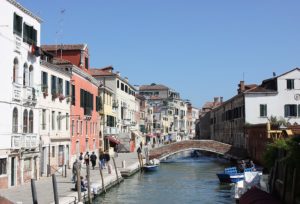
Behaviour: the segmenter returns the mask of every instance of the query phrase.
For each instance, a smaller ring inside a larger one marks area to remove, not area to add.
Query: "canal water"
[[[230,204],[235,203],[233,197],[233,185],[220,184],[216,175],[217,172],[223,171],[224,167],[230,165],[226,160],[210,156],[201,155],[197,157],[191,157],[191,152],[185,152],[171,157],[161,163],[158,171],[149,173],[138,173],[127,179],[118,186],[111,189],[104,195],[99,196],[93,203],[112,204],[116,203],[125,204],[131,204],[135,203],[140,204],[158,204],[162,203],[167,204],[187,203],[208,204]]]

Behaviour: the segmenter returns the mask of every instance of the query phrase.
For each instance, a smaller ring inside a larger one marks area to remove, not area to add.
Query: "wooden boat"
[[[143,166],[143,170],[147,171],[151,172],[149,171],[154,171],[158,170],[159,165],[157,164],[146,164]]]

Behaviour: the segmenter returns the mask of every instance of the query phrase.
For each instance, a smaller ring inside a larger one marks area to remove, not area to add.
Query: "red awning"
[[[120,144],[120,141],[114,136],[107,136],[108,140],[111,142],[118,144]]]

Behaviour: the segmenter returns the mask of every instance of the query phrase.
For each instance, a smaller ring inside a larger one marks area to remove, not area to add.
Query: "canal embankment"
[[[139,164],[137,155],[134,151],[133,153],[119,153],[115,160],[117,171],[115,171],[114,166],[112,159],[111,158],[110,165],[113,167],[109,173],[107,166],[103,171],[104,189],[102,186],[102,182],[98,165],[94,170],[90,169],[90,174],[91,190],[92,198],[102,193],[112,187],[122,182],[124,177],[130,176],[139,170]],[[78,203],[78,192],[74,191],[75,185],[72,181],[72,173],[71,169],[67,169],[67,176],[61,174],[61,172],[56,172],[56,178],[57,190],[60,204]],[[4,197],[13,202],[13,203],[24,204],[29,204],[33,203],[32,196],[31,187],[30,182],[19,186],[7,189],[2,189],[0,192],[0,196]],[[54,203],[54,193],[52,179],[51,177],[43,177],[35,182],[37,199],[38,203]],[[82,165],[81,174],[84,178],[86,175],[86,167]],[[87,198],[87,191],[81,193],[81,198]]]

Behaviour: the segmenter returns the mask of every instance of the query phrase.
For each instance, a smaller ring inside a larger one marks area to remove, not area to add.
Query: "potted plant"
[[[59,100],[61,101],[65,99],[65,97],[62,93],[60,94],[59,95]]]

